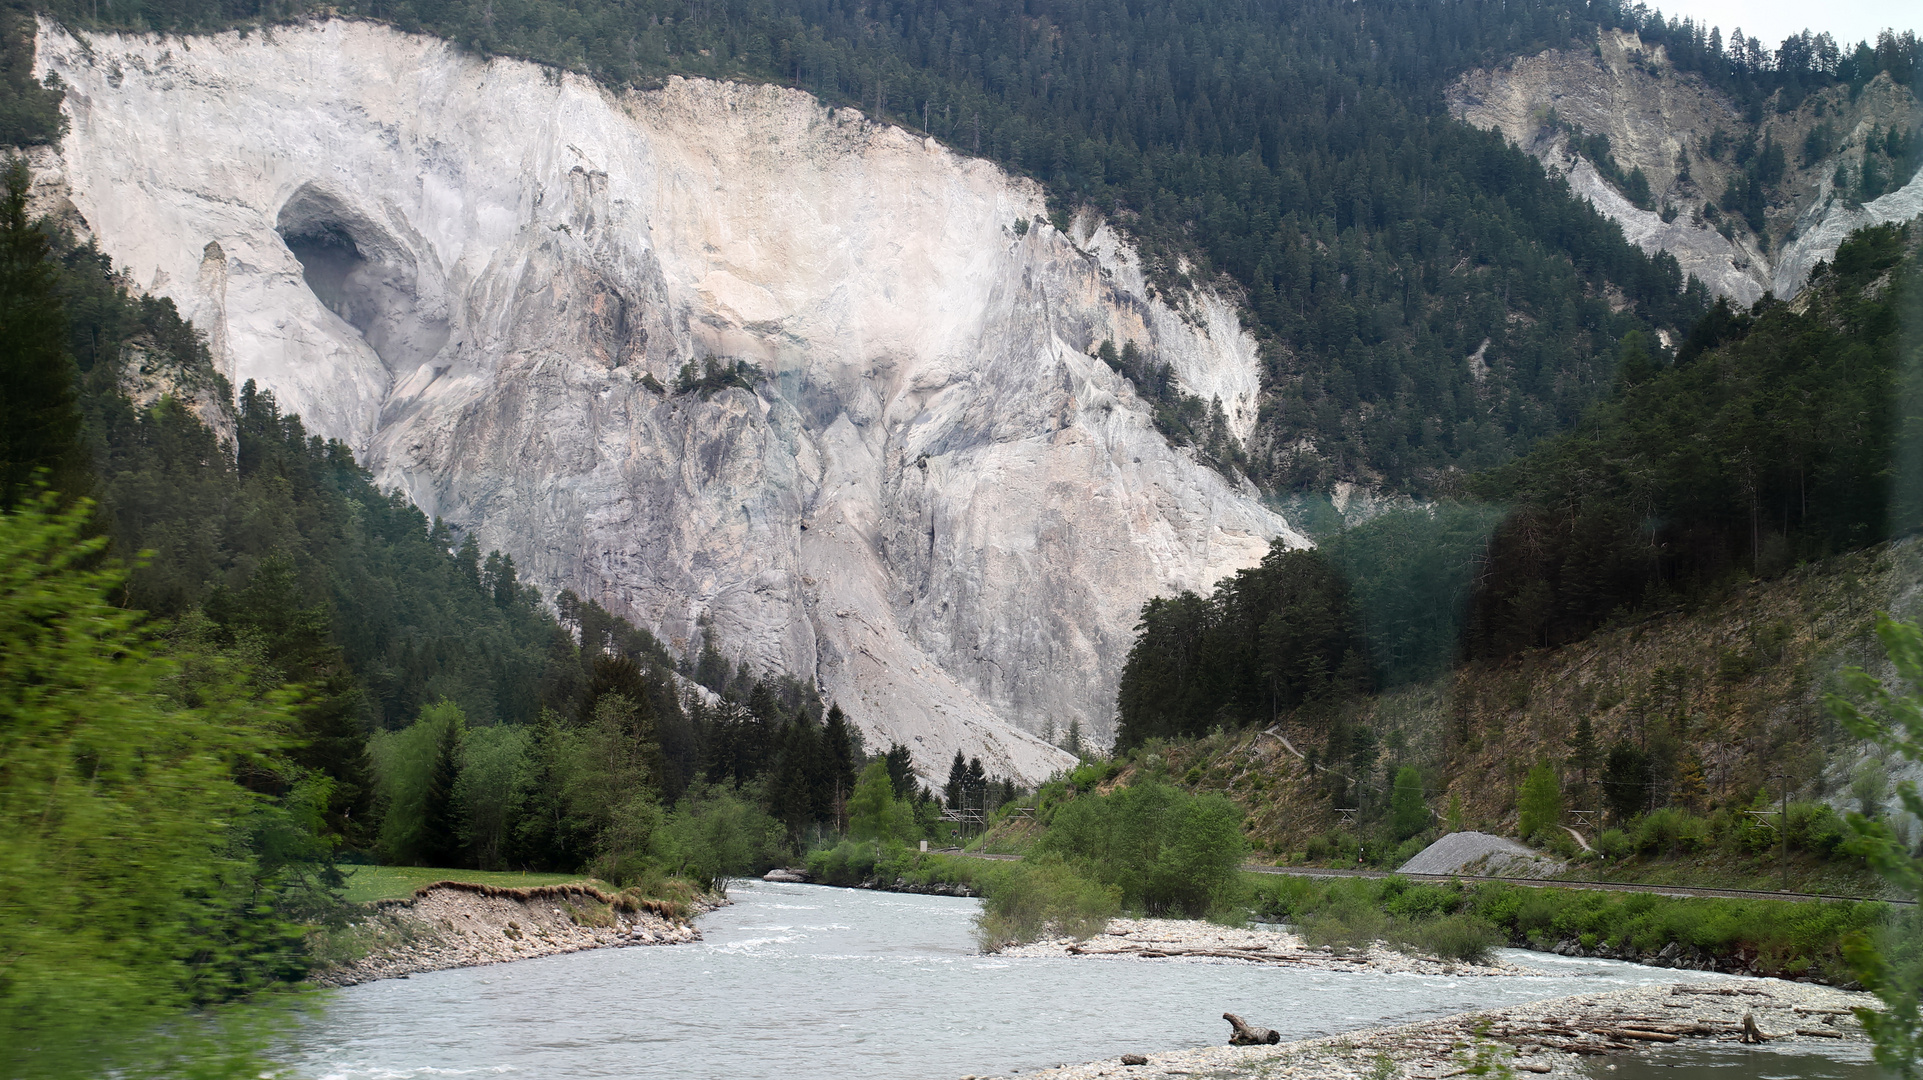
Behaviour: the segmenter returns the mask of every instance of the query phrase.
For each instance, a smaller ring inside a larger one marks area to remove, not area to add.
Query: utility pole
[[[1789,892],[1789,859],[1787,801],[1787,782],[1790,776],[1785,772],[1770,773],[1769,779],[1779,780],[1779,808],[1777,824],[1779,835],[1780,852],[1779,861],[1781,867],[1782,891]]]
[[[1781,781],[1781,797],[1779,817],[1781,830],[1783,892],[1789,892],[1789,859],[1787,801],[1787,773],[1779,773],[1778,776]]]

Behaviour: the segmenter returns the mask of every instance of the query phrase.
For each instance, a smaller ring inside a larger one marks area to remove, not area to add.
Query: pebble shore
[[[1816,984],[1737,976],[1557,998],[1409,1024],[1253,1047],[1218,1046],[1161,1053],[1143,1053],[1023,1073],[1024,1078],[1091,1080],[1098,1077],[1168,1080],[1179,1077],[1345,1080],[1431,1080],[1471,1074],[1476,1064],[1505,1065],[1517,1075],[1582,1076],[1580,1062],[1677,1043],[1742,1041],[1747,1017],[1771,1044],[1803,1045],[1813,1053],[1867,1041],[1853,1010],[1880,1007],[1873,995]],[[1112,920],[1105,934],[1084,942],[1054,940],[1003,950],[1007,956],[1133,956],[1145,962],[1278,963],[1328,969],[1495,975],[1534,973],[1525,964],[1451,965],[1381,949],[1346,956],[1306,947],[1298,937],[1281,931],[1231,928],[1172,920]],[[1250,1024],[1274,1023],[1281,1018],[1249,1015]]]
[[[701,939],[700,931],[690,922],[677,921],[648,911],[621,912],[589,895],[556,895],[556,890],[493,890],[493,894],[444,886],[431,886],[410,900],[382,902],[350,930],[380,944],[362,958],[315,973],[310,981],[337,987],[451,968],[485,965],[598,948],[680,944]],[[704,898],[697,901],[691,914],[701,914],[726,904],[726,899]]]
[[[1295,934],[1277,930],[1227,927],[1195,920],[1115,919],[1109,922],[1105,933],[1084,941],[1053,939],[1001,949],[1002,956],[1037,957],[1073,955],[1130,958],[1159,961],[1260,964],[1277,964],[1327,970],[1369,970],[1426,974],[1471,974],[1482,976],[1537,974],[1533,969],[1498,960],[1478,964],[1419,957],[1379,947],[1343,953],[1324,947],[1311,947]]]

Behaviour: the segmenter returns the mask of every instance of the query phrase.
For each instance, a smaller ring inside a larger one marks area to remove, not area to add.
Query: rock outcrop
[[[1474,126],[1497,131],[1569,180],[1572,189],[1622,226],[1627,239],[1649,252],[1667,251],[1715,293],[1748,304],[1770,291],[1787,300],[1801,290],[1816,262],[1829,259],[1849,232],[1866,225],[1908,220],[1923,213],[1923,174],[1888,193],[1859,204],[1853,185],[1839,190],[1836,178],[1859,178],[1867,154],[1888,167],[1869,143],[1887,131],[1923,128],[1923,107],[1911,91],[1880,74],[1853,97],[1845,86],[1819,90],[1788,111],[1771,108],[1753,122],[1699,76],[1673,68],[1661,47],[1648,47],[1632,32],[1605,31],[1593,51],[1553,50],[1461,76],[1449,91],[1451,112]],[[1748,228],[1739,210],[1716,206],[1743,170],[1744,147],[1774,143],[1783,152],[1783,178],[1771,187],[1760,235]],[[1651,189],[1647,208],[1637,206],[1600,173],[1570,137],[1570,128],[1609,137],[1611,156],[1624,174],[1641,168]],[[1806,145],[1823,152],[1808,158]]]
[[[1130,248],[1097,221],[1050,226],[1039,188],[908,132],[776,87],[671,79],[659,90],[624,93],[526,62],[478,59],[444,42],[366,23],[333,21],[205,37],[75,35],[43,23],[37,68],[65,81],[71,129],[60,154],[68,198],[107,254],[204,328],[225,376],[260,382],[322,435],[346,440],[384,483],[516,560],[526,578],[548,590],[570,587],[685,645],[706,624],[749,664],[815,677],[876,742],[904,741],[930,776],[958,749],[981,754],[990,772],[1039,779],[1069,760],[1033,733],[1077,721],[1098,739],[1110,730],[1115,686],[1141,602],[1254,564],[1274,540],[1305,544],[1240,478],[1224,478],[1160,436],[1130,383],[1087,354],[1103,339],[1137,342],[1247,433],[1255,421],[1257,350],[1229,301],[1202,290],[1175,307],[1151,297]]]

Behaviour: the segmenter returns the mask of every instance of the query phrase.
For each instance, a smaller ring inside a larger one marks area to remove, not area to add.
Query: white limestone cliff
[[[1141,602],[1254,564],[1274,539],[1305,544],[1246,484],[1225,479],[1155,433],[1146,402],[1088,351],[1103,338],[1137,342],[1246,432],[1255,420],[1256,349],[1226,300],[1199,293],[1181,313],[1149,298],[1128,247],[1096,222],[1078,222],[1072,237],[1047,225],[1039,189],[930,141],[780,88],[673,79],[661,90],[623,94],[528,63],[475,58],[441,41],[347,20],[240,35],[76,37],[43,23],[37,65],[65,80],[71,130],[60,151],[70,200],[106,252],[204,328],[229,379],[259,381],[319,433],[348,441],[384,484],[505,552],[544,590],[571,587],[683,643],[710,619],[720,640],[756,667],[813,675],[877,743],[904,740],[926,774],[941,774],[955,749],[981,754],[990,772],[1040,779],[1068,760],[1032,733],[1075,720],[1099,739],[1111,726],[1114,690]],[[754,389],[672,394],[684,363],[747,360],[769,373]]]

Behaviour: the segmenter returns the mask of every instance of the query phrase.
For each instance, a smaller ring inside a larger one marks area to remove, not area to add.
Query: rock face
[[[1923,174],[1867,203],[1853,202],[1854,183],[1839,191],[1836,177],[1859,178],[1867,154],[1887,168],[1870,141],[1880,133],[1923,126],[1923,107],[1911,91],[1881,74],[1853,98],[1843,86],[1817,92],[1786,113],[1770,108],[1755,123],[1695,74],[1676,71],[1660,47],[1648,47],[1634,34],[1610,30],[1600,35],[1594,52],[1554,50],[1462,76],[1449,93],[1452,114],[1478,127],[1497,130],[1570,181],[1572,189],[1622,226],[1626,238],[1648,252],[1667,251],[1714,292],[1748,305],[1769,290],[1785,300],[1799,292],[1816,262],[1830,258],[1847,234],[1866,225],[1908,220],[1923,212]],[[1771,142],[1784,150],[1784,174],[1764,209],[1766,242],[1742,224],[1741,214],[1726,207],[1710,211],[1741,172],[1740,148]],[[1642,169],[1651,189],[1651,209],[1638,208],[1582,155],[1569,137],[1569,126],[1609,137],[1612,156],[1623,172]],[[1804,146],[1820,127],[1827,149],[1814,158],[1805,157]]]
[[[1102,739],[1140,603],[1255,563],[1274,539],[1305,545],[1244,483],[1223,478],[1159,436],[1130,384],[1087,354],[1103,339],[1137,342],[1247,432],[1255,422],[1256,348],[1226,300],[1199,293],[1178,310],[1149,297],[1132,252],[1098,221],[1050,227],[1038,188],[912,134],[779,88],[672,79],[663,89],[622,95],[530,63],[472,58],[440,41],[346,20],[245,35],[76,37],[43,23],[37,67],[65,80],[71,127],[60,161],[72,203],[108,254],[203,327],[228,378],[259,381],[321,434],[346,440],[385,484],[514,558],[527,578],[549,590],[569,586],[685,645],[706,626],[751,665],[814,676],[875,742],[904,741],[925,775],[943,774],[954,750],[981,754],[990,772],[1039,779],[1069,759],[1032,733],[1076,721]],[[685,364],[700,376],[709,360],[761,370],[677,393]]]

